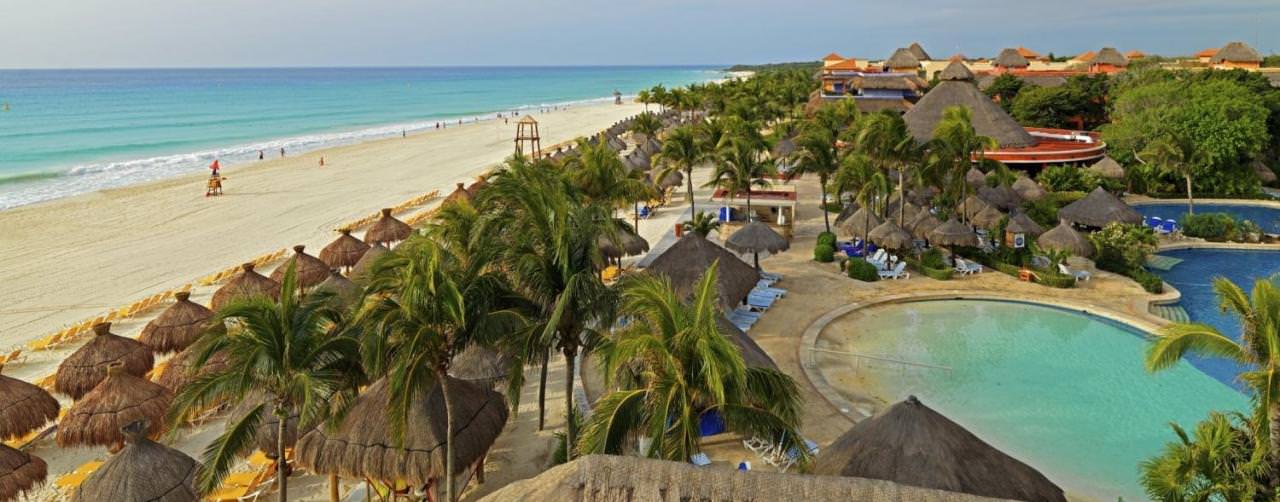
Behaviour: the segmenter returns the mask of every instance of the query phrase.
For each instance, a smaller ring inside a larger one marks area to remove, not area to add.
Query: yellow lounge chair
[[[51,347],[54,343],[54,335],[50,335],[39,339],[28,342],[28,347],[33,351],[42,351]]]
[[[71,491],[80,486],[84,480],[101,466],[105,462],[95,460],[87,462],[69,473],[60,477],[55,481],[55,485],[61,490]]]

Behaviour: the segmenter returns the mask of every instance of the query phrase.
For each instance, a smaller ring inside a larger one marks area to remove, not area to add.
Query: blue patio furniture
[[[712,436],[726,432],[726,426],[723,418],[718,411],[713,409],[705,412],[700,416],[699,423],[699,432],[701,437]]]

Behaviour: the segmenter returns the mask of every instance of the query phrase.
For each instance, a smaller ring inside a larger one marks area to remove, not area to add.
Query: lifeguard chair
[[[517,154],[524,155],[524,149],[527,144],[530,147],[529,156],[534,159],[540,158],[542,154],[541,150],[539,130],[538,122],[530,115],[524,115],[517,123],[517,133],[515,139],[515,150]]]
[[[223,178],[219,175],[215,174],[210,177],[207,182],[206,197],[222,195],[223,193],[222,180]]]

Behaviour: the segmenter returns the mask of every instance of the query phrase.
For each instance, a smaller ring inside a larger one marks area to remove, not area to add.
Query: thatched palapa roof
[[[278,459],[279,418],[275,414],[274,404],[264,394],[256,393],[242,400],[230,413],[230,419],[225,426],[229,428],[238,422],[257,406],[263,405],[258,428],[254,437],[254,447],[265,454],[270,459]],[[285,426],[285,441],[286,451],[296,445],[299,438],[298,422],[300,413],[295,409],[290,409]]]
[[[155,382],[176,393],[186,384],[199,376],[220,372],[228,367],[228,359],[225,353],[221,351],[213,354],[196,370],[195,363],[198,358],[198,348],[187,348],[172,357],[166,362],[163,370]]]
[[[941,225],[942,222],[937,219],[933,214],[928,211],[920,211],[912,220],[907,223],[907,229],[917,238],[927,239],[930,232],[934,229]]]
[[[880,225],[884,221],[871,211],[864,207],[860,208],[850,216],[838,224],[838,230],[855,237],[861,237],[867,234],[872,229]]]
[[[478,345],[473,344],[454,356],[449,369],[449,374],[456,378],[468,381],[484,388],[490,388],[506,378],[512,362],[512,358],[502,352]]]
[[[1027,176],[1020,176],[1012,185],[1012,189],[1022,199],[1028,201],[1037,201],[1043,198],[1047,193],[1040,185]]]
[[[281,288],[281,284],[256,272],[254,263],[244,263],[242,267],[242,271],[221,287],[213,295],[209,307],[216,312],[226,305],[231,303],[235,300],[259,296],[278,301]]]
[[[318,285],[329,276],[330,268],[326,263],[315,257],[305,253],[305,245],[295,245],[293,249],[295,254],[275,269],[271,274],[270,279],[279,283],[283,283],[283,278],[290,265],[296,263],[295,278],[299,287],[308,288]]]
[[[758,271],[727,250],[711,242],[694,231],[686,234],[679,240],[651,262],[645,272],[667,276],[678,295],[688,295],[696,283],[713,263],[719,262],[717,281],[717,288],[722,307],[732,311],[756,286],[760,278]]]
[[[1034,468],[996,449],[958,424],[930,408],[912,396],[857,424],[820,453],[815,463],[815,474],[887,480],[902,484],[1004,499],[1058,502],[1067,501],[1062,490]]]
[[[364,241],[369,244],[380,243],[386,245],[407,239],[413,232],[412,228],[407,224],[394,217],[390,208],[383,208],[381,216],[369,229],[365,234]]]
[[[1036,241],[1039,247],[1051,250],[1062,250],[1077,256],[1089,257],[1094,254],[1095,248],[1088,238],[1073,228],[1068,221],[1062,220],[1059,225],[1039,236]]]
[[[154,436],[162,431],[163,420],[174,395],[166,388],[143,378],[126,373],[119,364],[108,367],[106,379],[71,407],[58,425],[57,444],[62,447],[82,445],[114,445],[125,441],[120,428],[140,420],[148,421],[148,433]]]
[[[899,48],[885,61],[884,66],[893,69],[914,69],[920,66],[919,60],[913,55],[909,49],[903,48]]]
[[[349,279],[341,275],[336,269],[330,271],[328,277],[313,290],[313,293],[327,294],[332,295],[330,299],[336,307],[344,310],[356,304],[360,299],[362,292],[362,288]]]
[[[881,247],[891,249],[898,250],[905,249],[911,245],[913,241],[912,235],[898,225],[894,219],[890,218],[870,231],[868,236],[871,241]]]
[[[191,301],[189,292],[182,291],[175,293],[175,302],[145,326],[137,340],[157,353],[164,354],[183,350],[192,344],[209,329],[218,329],[222,327],[221,323],[212,322],[215,313],[207,308]]]
[[[349,278],[358,285],[365,285],[368,279],[367,275],[370,273],[374,263],[381,257],[390,251],[387,247],[380,243],[375,243],[370,248],[352,268],[349,273]]]
[[[106,378],[108,367],[117,363],[122,364],[124,371],[131,375],[138,376],[145,375],[153,367],[154,357],[150,349],[138,341],[110,333],[111,323],[100,323],[93,327],[94,337],[62,361],[55,375],[55,391],[78,400],[87,394]]]
[[[790,245],[787,239],[775,231],[767,224],[757,220],[754,220],[736,231],[725,241],[725,247],[738,253],[777,253],[789,249]]]
[[[1006,232],[1026,234],[1033,237],[1039,236],[1045,232],[1044,228],[1029,217],[1024,213],[1019,213],[1011,217],[1005,228]]]
[[[972,218],[992,204],[977,195],[969,195],[956,210],[962,210],[967,218]]]
[[[440,384],[421,389],[411,403],[402,442],[394,447],[391,423],[388,419],[389,387],[387,380],[382,379],[369,386],[357,399],[343,421],[334,432],[321,428],[309,432],[300,439],[294,452],[298,464],[318,474],[336,474],[342,477],[385,481],[400,480],[412,486],[423,486],[429,481],[442,478],[445,473],[445,408]],[[449,384],[455,420],[454,439],[455,470],[460,473],[487,452],[504,427],[508,416],[507,404],[501,394],[463,380],[451,379]]]
[[[195,480],[200,464],[182,452],[147,439],[148,424],[144,421],[137,421],[123,428],[119,433],[127,440],[127,445],[98,468],[76,489],[72,501],[171,502],[195,502],[202,499],[195,487]]]
[[[1115,222],[1137,224],[1142,222],[1142,215],[1115,196],[1101,187],[1097,187],[1085,197],[1061,208],[1058,213],[1060,219],[1094,227],[1103,227],[1110,223]]]
[[[928,239],[933,245],[948,246],[966,246],[970,247],[978,245],[976,233],[968,226],[960,222],[958,219],[953,218],[938,226],[928,233]]]
[[[975,188],[979,188],[985,186],[986,174],[977,168],[972,166],[965,174],[965,180],[968,185]]]
[[[351,229],[341,229],[341,235],[322,249],[318,256],[320,260],[330,267],[353,267],[368,249],[369,245],[351,235]]]
[[[0,374],[0,439],[5,440],[22,436],[31,431],[42,427],[49,422],[57,418],[60,408],[58,401],[43,389],[26,381]],[[0,363],[0,373],[4,370]],[[5,498],[0,494],[0,499]]]
[[[987,206],[971,218],[971,222],[975,225],[981,228],[990,229],[994,228],[1005,215],[993,206]]]
[[[675,502],[698,501],[735,502],[814,501],[941,502],[980,502],[994,499],[905,485],[882,480],[770,472],[759,470],[741,472],[731,469],[698,467],[688,463],[627,456],[594,454],[583,456],[545,471],[536,477],[512,483],[484,497],[482,502],[511,502],[535,500],[565,502]]]
[[[918,61],[928,61],[933,59],[929,55],[918,42],[914,42],[906,48]]]
[[[1087,169],[1105,178],[1118,179],[1124,178],[1125,174],[1124,168],[1116,161],[1109,156],[1104,156]]]
[[[969,68],[964,64],[963,60],[953,59],[938,75],[939,81],[966,81],[971,82],[975,80],[975,76]]]
[[[609,236],[603,234],[598,237],[597,242],[601,252],[605,256],[609,258],[619,258],[623,256],[633,256],[640,255],[646,252],[650,249],[648,241],[633,232],[629,229],[620,229],[612,240]]]
[[[1026,57],[1019,53],[1017,49],[1009,48],[1004,48],[992,63],[997,67],[1008,68],[1025,68],[1031,64]]]
[[[979,197],[998,209],[1005,210],[1011,210],[1021,205],[1023,201],[1020,195],[1009,186],[1003,185],[999,185],[994,187],[986,186],[979,188],[978,193]]]
[[[978,89],[973,81],[972,74],[959,62],[952,62],[939,77],[945,77],[905,114],[904,118],[912,135],[921,143],[931,140],[945,109],[955,106],[962,106],[971,110],[973,126],[977,134],[990,137],[996,140],[1000,147],[1023,147],[1035,145],[1037,141],[1006,112]]]
[[[1228,43],[1220,49],[1211,57],[1210,62],[1216,64],[1225,62],[1244,63],[1260,63],[1263,59],[1256,50],[1244,42],[1237,41]]]
[[[771,357],[750,337],[721,314],[717,319],[717,325],[722,335],[728,337],[738,348],[746,366],[750,367],[772,369],[778,369]]]
[[[464,183],[458,182],[455,188],[443,201],[442,204],[445,204],[453,202],[466,202],[470,203],[473,199],[473,195],[466,189]]]
[[[0,443],[0,500],[14,500],[30,491],[37,486],[44,482],[47,476],[47,465],[42,459],[23,451],[15,449]]]
[[[1129,63],[1128,58],[1112,47],[1104,47],[1097,53],[1091,61],[1091,64],[1105,64],[1120,67],[1126,67]]]

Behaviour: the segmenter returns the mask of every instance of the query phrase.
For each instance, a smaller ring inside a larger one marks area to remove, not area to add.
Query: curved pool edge
[[[1275,200],[1257,199],[1200,199],[1195,199],[1195,204],[1265,207],[1280,209],[1280,201]],[[1144,197],[1139,199],[1136,198],[1131,200],[1126,198],[1125,202],[1132,206],[1161,205],[1184,203],[1186,199],[1160,199]]]

